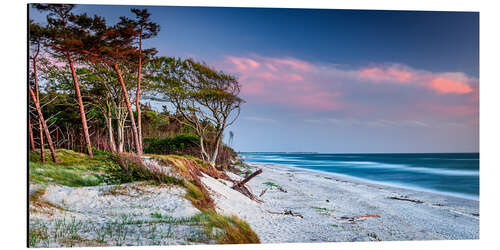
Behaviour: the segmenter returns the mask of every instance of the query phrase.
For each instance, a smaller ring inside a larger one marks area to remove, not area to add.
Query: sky
[[[156,47],[162,56],[190,57],[205,62],[217,69],[237,76],[242,87],[241,96],[246,102],[242,107],[240,117],[228,130],[234,133],[232,147],[241,152],[310,152],[335,153],[479,152],[479,14],[474,12],[383,11],[244,8],[78,5],[74,11],[78,13],[85,12],[105,17],[108,23],[116,23],[120,16],[131,16],[130,7],[148,8],[152,14],[152,19],[162,27],[159,35],[144,42],[145,47]],[[30,8],[30,18],[43,23],[44,15]]]

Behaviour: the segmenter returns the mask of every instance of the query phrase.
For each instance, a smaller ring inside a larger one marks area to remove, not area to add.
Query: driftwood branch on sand
[[[278,214],[287,215],[296,216],[302,218],[303,218],[303,215],[296,213],[295,213],[291,210],[289,210],[285,209],[284,212],[275,212],[267,210],[266,211],[272,214]]]
[[[367,215],[363,215],[351,217],[343,216],[339,218],[342,220],[347,220],[353,222],[354,222],[365,219],[366,218],[380,218],[380,215],[378,214],[365,214]]]
[[[262,169],[260,169],[258,170],[247,177],[243,180],[239,182],[234,182],[233,189],[241,193],[246,196],[252,200],[262,203],[262,201],[256,198],[251,192],[245,185],[246,183],[256,176],[262,173]]]
[[[258,175],[262,173],[262,169],[260,169],[250,175],[240,182],[236,183],[235,186],[242,186],[252,179],[253,178]]]

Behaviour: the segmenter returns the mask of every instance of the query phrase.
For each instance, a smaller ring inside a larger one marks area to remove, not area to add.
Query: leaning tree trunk
[[[30,141],[31,150],[35,150],[34,138],[33,134],[32,127],[29,115],[28,116],[28,121]]]
[[[69,62],[72,73],[73,81],[74,82],[77,101],[79,105],[79,109],[81,118],[85,141],[88,155],[92,158],[93,158],[93,154],[92,149],[87,123],[84,107],[81,95],[78,81],[72,58],[71,58],[68,53],[67,58]]]
[[[126,87],[123,80],[120,69],[119,70],[118,64],[114,63],[113,65],[114,69],[117,74],[121,85],[127,107],[129,113],[129,117],[131,121],[132,130],[136,149],[138,155],[142,154],[138,136],[137,129],[135,122],[135,120],[131,106]]]
[[[41,161],[44,162],[45,162],[46,159],[45,154],[44,144],[43,133],[43,127],[42,123],[43,117],[39,116],[39,129],[40,147]]]
[[[40,106],[38,100],[37,100],[33,91],[30,86],[29,88],[30,94],[32,98],[35,105],[36,110],[43,128],[43,130],[47,139],[48,144],[51,152],[51,154],[53,161],[57,163],[58,161],[53,144],[51,138],[50,133],[47,126],[42,114]],[[41,145],[41,148],[43,148],[43,145]]]
[[[42,114],[39,99],[39,88],[37,72],[37,59],[39,48],[38,48],[37,53],[33,59],[33,70],[35,83],[36,93],[36,97],[32,90],[29,86],[30,93],[36,108],[39,119],[40,142],[41,158],[42,162],[45,162],[44,142],[43,137],[43,131],[45,131],[45,135],[49,144],[49,150],[50,148],[52,158],[54,162],[57,162],[57,159],[55,151],[49,131]]]
[[[201,152],[202,160],[206,161],[210,160],[208,158],[208,154],[206,152],[204,144],[203,136],[200,135],[199,138],[200,142],[200,146]]]

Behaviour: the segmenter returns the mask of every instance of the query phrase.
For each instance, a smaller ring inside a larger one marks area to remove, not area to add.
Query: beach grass
[[[251,228],[248,223],[235,216],[224,216],[217,213],[211,210],[204,212],[206,222],[205,227],[205,233],[215,240],[220,244],[238,244],[261,243],[257,235]]]
[[[29,247],[80,246],[104,246],[113,245],[118,246],[126,244],[139,245],[154,245],[171,244],[181,237],[189,244],[194,243],[215,243],[224,244],[247,243],[260,243],[259,239],[256,234],[247,223],[235,216],[224,216],[217,213],[210,193],[200,181],[199,176],[203,173],[216,177],[221,175],[213,166],[194,157],[188,157],[173,155],[164,156],[154,155],[154,158],[158,159],[176,173],[175,177],[150,169],[142,163],[141,159],[133,155],[123,154],[113,154],[96,151],[94,158],[70,150],[58,149],[56,153],[59,159],[58,164],[48,160],[41,162],[39,153],[35,151],[30,152],[29,175],[31,184],[37,184],[38,188],[30,194],[30,213],[48,213],[52,216],[56,210],[65,212],[66,210],[43,199],[46,188],[50,185],[56,184],[75,188],[108,184],[119,184],[106,191],[101,195],[126,195],[127,191],[120,184],[146,180],[145,185],[152,185],[162,183],[172,184],[186,189],[185,198],[201,211],[193,216],[179,218],[157,212],[150,213],[150,218],[137,218],[133,215],[122,214],[119,218],[99,223],[72,219],[68,220],[64,217],[50,221],[45,221],[37,219],[30,219],[29,232]],[[187,236],[176,235],[174,228],[180,225],[191,227],[191,233]],[[147,228],[146,237],[144,232],[143,227]],[[137,237],[134,243],[133,237]]]

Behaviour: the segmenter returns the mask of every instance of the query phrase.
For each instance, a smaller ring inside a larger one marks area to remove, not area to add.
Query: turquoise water
[[[330,154],[308,153],[240,153],[246,162],[277,164],[344,175],[382,184],[441,193],[477,200],[479,199],[479,153],[441,153],[419,154]]]

